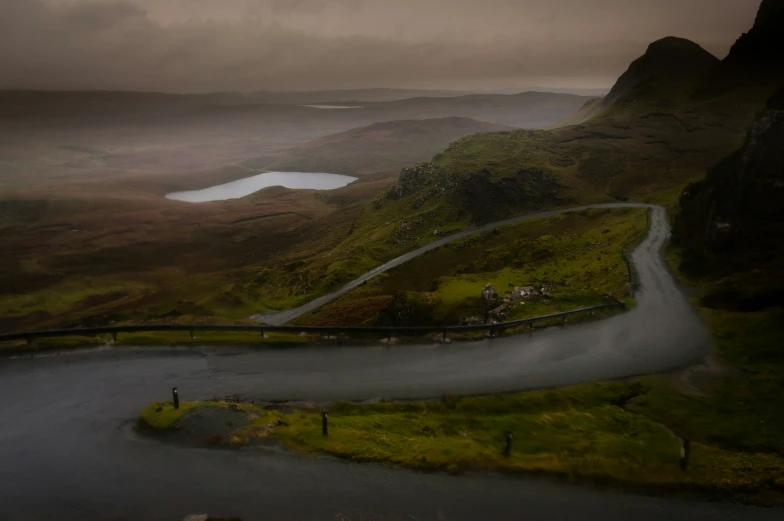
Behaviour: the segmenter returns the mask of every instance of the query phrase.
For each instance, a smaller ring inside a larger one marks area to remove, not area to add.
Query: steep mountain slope
[[[742,148],[728,157],[712,169],[705,180],[689,186],[680,198],[680,209],[674,228],[675,242],[683,248],[682,270],[693,275],[725,278],[724,284],[707,300],[715,304],[720,303],[746,310],[752,310],[779,304],[784,296],[784,173],[784,88],[770,99],[766,108],[756,118],[748,133]]]
[[[717,58],[692,41],[675,37],[667,37],[651,44],[644,55],[632,63],[627,71],[622,75],[602,102],[602,106],[606,107],[626,96],[637,96],[649,93],[653,95],[661,95],[661,90],[694,80],[714,66],[719,62]]]
[[[382,122],[317,139],[273,156],[257,158],[244,162],[245,166],[259,168],[312,171],[322,171],[360,175],[379,172],[397,172],[402,168],[426,160],[455,140],[475,133],[508,130],[508,127],[466,118],[447,118]]]

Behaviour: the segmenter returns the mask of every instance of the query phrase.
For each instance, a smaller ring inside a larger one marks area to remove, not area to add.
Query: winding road
[[[239,392],[262,400],[406,398],[519,390],[561,385],[677,369],[700,359],[710,351],[708,332],[670,277],[659,251],[669,234],[663,209],[654,206],[650,235],[632,255],[642,286],[635,310],[601,321],[467,344],[428,346],[267,349],[216,348],[188,349],[106,349],[0,361],[0,520],[129,519],[172,520],[194,512],[239,515],[246,519],[333,520],[339,513],[350,519],[418,520],[537,519],[568,520],[780,520],[782,511],[589,490],[537,479],[512,479],[494,476],[448,476],[349,463],[326,458],[306,458],[270,450],[214,451],[173,447],[134,435],[132,424],[138,410],[148,402],[167,397],[170,387],[177,384],[184,399]],[[433,244],[380,268],[388,269],[441,244]],[[522,220],[515,219],[466,232],[471,233]],[[524,218],[536,218],[562,212],[549,212]],[[308,305],[278,319],[308,310]]]

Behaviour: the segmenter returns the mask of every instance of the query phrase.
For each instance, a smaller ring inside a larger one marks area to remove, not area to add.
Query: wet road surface
[[[599,322],[462,345],[244,350],[236,348],[172,349],[112,349],[0,362],[0,520],[176,519],[188,513],[238,514],[246,519],[333,520],[339,513],[351,519],[419,520],[538,519],[559,520],[781,520],[782,511],[739,506],[646,497],[579,488],[544,480],[472,475],[457,477],[343,462],[327,458],[307,458],[267,450],[215,451],[174,447],[136,436],[131,427],[138,410],[151,401],[167,398],[171,387],[177,385],[184,400],[238,392],[260,399],[362,399],[382,396],[402,398],[528,389],[667,370],[686,365],[709,352],[707,332],[670,277],[658,252],[668,234],[663,210],[655,208],[650,236],[632,255],[644,288],[634,311]]]

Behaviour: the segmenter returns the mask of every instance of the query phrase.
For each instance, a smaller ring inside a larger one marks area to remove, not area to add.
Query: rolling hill
[[[359,175],[382,172],[398,172],[401,168],[427,160],[450,143],[471,134],[509,130],[503,126],[479,121],[468,118],[452,117],[447,118],[382,122],[317,139],[275,155],[247,160],[242,164],[249,168],[279,169],[286,171],[323,171]]]

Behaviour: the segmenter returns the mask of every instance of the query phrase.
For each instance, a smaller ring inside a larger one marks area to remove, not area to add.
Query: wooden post
[[[193,329],[190,329],[189,331],[190,335],[190,339],[193,340],[194,338],[194,333]]]
[[[327,411],[323,411],[322,414],[322,435],[326,437],[327,435],[328,437],[328,416]]]
[[[117,333],[115,330],[112,334],[114,344],[115,343],[117,342]]]
[[[687,470],[690,454],[690,440],[684,438],[682,445],[680,455],[680,467],[683,472]]]
[[[172,390],[173,399],[173,403],[174,409],[179,409],[179,398],[178,391],[177,387],[173,387]]]
[[[511,447],[512,439],[513,435],[511,430],[507,430],[506,432],[505,439],[505,447],[503,453],[504,457],[509,458],[511,455]]]

